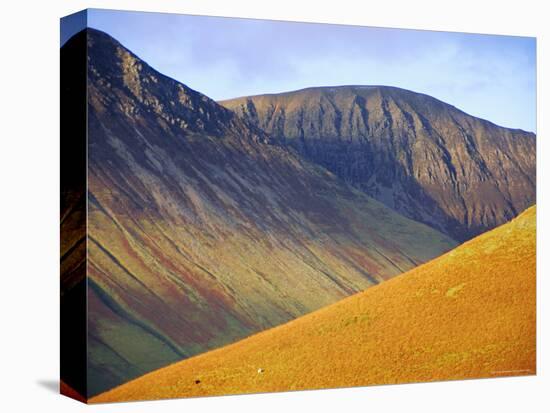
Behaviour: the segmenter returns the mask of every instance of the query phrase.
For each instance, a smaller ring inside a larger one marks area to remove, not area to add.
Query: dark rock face
[[[343,86],[306,89],[287,93],[246,97],[220,102],[225,106],[264,130],[311,161],[323,166],[343,179],[402,214],[444,232],[457,240],[463,241],[507,221],[536,202],[536,139],[534,134],[518,130],[507,129],[468,115],[454,107],[428,96],[392,87],[364,86]]]
[[[445,252],[457,244],[447,236],[400,215],[351,186],[327,170],[305,160],[289,148],[271,144],[265,132],[200,93],[157,72],[109,36],[94,30],[87,30],[88,67],[88,237],[87,241],[88,321],[88,383],[90,396],[167,364],[212,349],[305,314],[400,273]]]

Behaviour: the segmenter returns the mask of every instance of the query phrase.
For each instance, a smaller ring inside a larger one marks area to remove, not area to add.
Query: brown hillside
[[[206,353],[151,373],[94,398],[91,402],[100,402],[275,391],[378,384],[535,374],[536,365],[536,208],[532,207],[512,221],[474,239],[441,256],[402,275],[313,313],[223,348]]]
[[[293,148],[307,159],[321,165],[390,207],[415,220],[426,223],[460,241],[464,241],[510,220],[535,202],[536,139],[534,134],[515,129],[508,129],[469,115],[448,104],[426,95],[394,87],[380,86],[341,86],[309,88],[291,92],[239,98],[220,103],[271,134],[285,146]]]

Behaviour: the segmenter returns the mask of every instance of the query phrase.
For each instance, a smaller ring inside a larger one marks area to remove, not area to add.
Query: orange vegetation
[[[448,253],[406,273],[339,302],[280,326],[255,335],[233,344],[160,369],[95,397],[91,402],[102,402],[292,390],[425,381],[536,374],[536,210],[533,206],[517,218],[460,246]]]

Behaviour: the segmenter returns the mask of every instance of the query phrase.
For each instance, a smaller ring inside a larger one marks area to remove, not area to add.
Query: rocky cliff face
[[[376,86],[343,86],[314,88],[279,94],[247,97],[220,102],[225,106],[277,138],[281,144],[293,148],[307,159],[321,165],[391,208],[413,219],[427,224],[461,241],[472,237],[507,221],[535,202],[536,164],[536,138],[532,133],[500,127],[487,121],[470,116],[452,106],[425,95],[397,88]]]
[[[269,137],[256,126],[196,91],[157,72],[106,34],[91,29],[79,35],[88,37],[88,218],[87,260],[88,291],[88,383],[90,396],[164,365],[222,345],[305,314],[393,276],[441,254],[456,244],[448,237],[424,225],[403,217],[345,182],[331,172],[305,160],[287,147],[269,144]]]

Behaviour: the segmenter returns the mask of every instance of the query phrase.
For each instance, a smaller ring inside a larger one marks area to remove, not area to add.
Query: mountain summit
[[[272,135],[283,145],[293,148],[306,159],[321,165],[396,211],[446,233],[457,240],[463,241],[508,221],[536,201],[536,139],[533,133],[504,128],[467,114],[454,107],[429,96],[394,87],[378,86],[342,86],[310,88],[286,93],[261,95],[227,100],[220,103]]]

